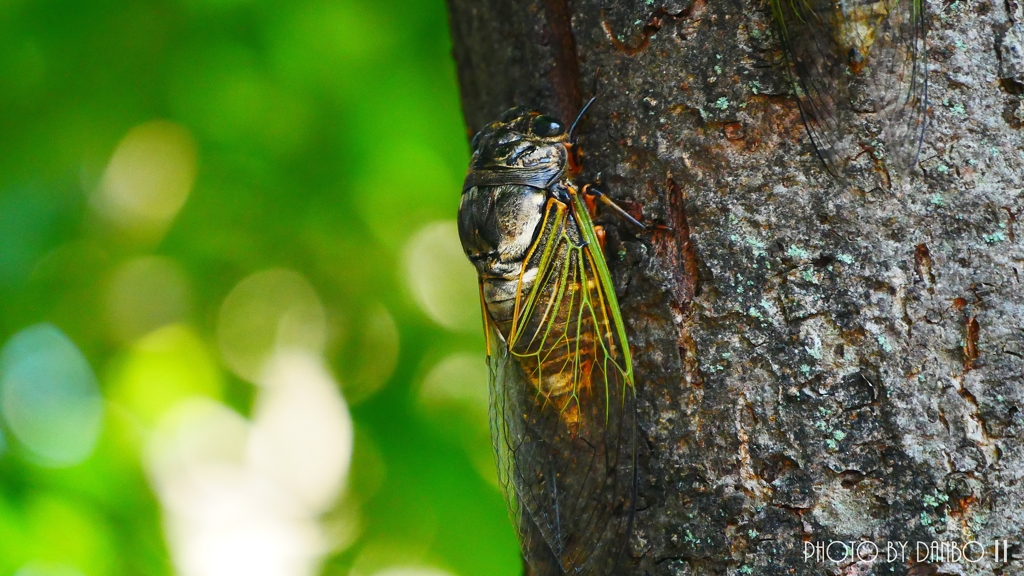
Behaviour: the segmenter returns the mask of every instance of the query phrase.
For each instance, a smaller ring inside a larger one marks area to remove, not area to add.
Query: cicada
[[[562,122],[532,110],[515,107],[473,137],[471,162],[463,188],[457,223],[463,248],[478,273],[489,367],[491,430],[499,477],[525,559],[537,574],[614,575],[631,527],[636,489],[635,439],[636,413],[632,361],[622,318],[602,247],[602,232],[590,218],[597,199],[622,211],[593,188],[576,186],[580,160],[572,133]]]
[[[832,175],[841,179],[851,161],[866,152],[899,172],[905,172],[917,162],[926,124],[927,100],[927,75],[925,37],[925,18],[923,0],[770,0],[788,54],[800,108],[809,135],[820,157]],[[875,133],[862,138],[857,135],[854,125],[858,117],[869,119]]]

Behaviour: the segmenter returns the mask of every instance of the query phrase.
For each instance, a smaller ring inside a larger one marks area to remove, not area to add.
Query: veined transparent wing
[[[925,42],[925,20],[923,0],[771,0],[774,15],[779,25],[788,55],[801,112],[810,137],[821,159],[834,176],[842,178],[849,163],[864,152],[875,152],[892,169],[905,172],[917,161],[926,124],[927,100],[927,76]],[[876,142],[860,140],[854,125],[857,114],[875,114],[886,154],[882,154]]]
[[[537,279],[529,293],[519,293],[507,340],[484,312],[488,324],[492,436],[500,478],[526,559],[535,567],[555,562],[565,574],[612,575],[630,533],[636,488],[635,443],[635,399],[631,361],[620,314],[605,262],[583,201],[573,193],[571,206],[549,199],[541,229],[524,267],[524,274],[536,269]]]

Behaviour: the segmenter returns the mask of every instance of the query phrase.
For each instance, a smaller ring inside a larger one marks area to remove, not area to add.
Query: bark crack
[[[550,73],[550,79],[559,112],[563,119],[568,120],[576,117],[581,107],[581,96],[579,76],[579,68],[575,37],[572,28],[572,15],[568,0],[544,0],[545,7],[550,35],[549,42],[553,50],[554,65]]]

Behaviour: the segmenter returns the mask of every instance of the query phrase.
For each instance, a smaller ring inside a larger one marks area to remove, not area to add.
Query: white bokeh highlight
[[[338,391],[338,387],[318,359],[308,354],[284,352],[278,355],[268,367],[264,380],[264,392],[258,397],[246,455],[252,464],[298,499],[297,503],[311,513],[319,513],[328,509],[336,498],[348,473],[352,455],[353,427],[347,408]]]
[[[173,562],[181,576],[311,576],[317,573],[320,559],[331,550],[332,540],[319,520],[323,513],[330,509],[344,486],[349,469],[353,443],[352,421],[339,389],[317,355],[295,350],[277,353],[267,362],[252,422],[214,400],[194,398],[181,402],[161,420],[148,446],[147,467],[165,513],[165,524]]]

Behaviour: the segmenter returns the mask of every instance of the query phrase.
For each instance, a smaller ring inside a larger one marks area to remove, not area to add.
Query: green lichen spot
[[[815,343],[814,346],[810,347],[805,346],[805,350],[807,351],[809,355],[817,360],[821,360],[823,357],[823,352],[819,343]]]
[[[801,259],[805,259],[810,256],[809,252],[802,248],[794,245],[787,250],[787,254],[791,257]]]
[[[825,441],[830,450],[835,450],[838,448],[838,444],[833,440],[829,439]]]
[[[716,102],[714,106],[720,110],[725,110],[729,107],[729,103],[727,97],[720,97]]]
[[[808,365],[804,364],[800,366],[800,371],[805,375],[809,375],[811,371],[811,367]]]
[[[945,207],[946,203],[939,193],[937,193],[932,195],[929,201],[931,204],[940,207]]]
[[[920,524],[924,526],[928,526],[932,524],[932,520],[931,519],[927,514],[926,512],[922,512],[920,516]]]
[[[880,334],[876,338],[879,345],[887,354],[893,352],[894,348],[885,335]]]
[[[997,243],[1006,240],[1005,234],[1001,231],[997,231],[997,232],[983,236],[983,239],[986,243],[991,244]]]
[[[748,315],[755,318],[759,319],[763,319],[763,315],[754,307],[753,306],[748,309]]]
[[[839,430],[835,430],[833,433],[834,440],[841,441],[845,439],[846,435],[843,431]]]
[[[854,258],[850,255],[843,253],[839,253],[836,258],[840,261],[848,265],[852,264],[854,262]]]

